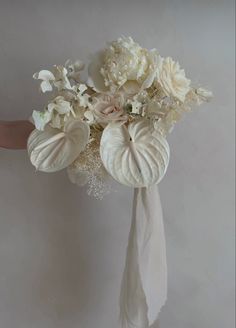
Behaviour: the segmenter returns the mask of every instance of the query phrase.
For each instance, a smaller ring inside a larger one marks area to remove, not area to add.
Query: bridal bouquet
[[[69,177],[72,182],[82,186],[88,185],[87,192],[99,199],[110,191],[109,177],[113,178],[120,183],[134,188],[133,212],[125,265],[121,287],[120,300],[120,315],[122,328],[149,328],[155,321],[167,297],[167,273],[165,239],[161,206],[157,186],[165,174],[169,161],[170,152],[166,137],[185,112],[189,112],[193,106],[210,100],[212,93],[200,87],[193,86],[178,63],[169,57],[163,59],[156,49],[148,50],[143,48],[130,37],[123,37],[108,44],[106,48],[93,55],[89,64],[87,78],[83,81],[81,74],[85,67],[81,61],[67,61],[64,66],[54,66],[52,71],[44,70],[34,74],[34,78],[40,80],[40,88],[42,92],[52,92],[51,99],[42,111],[34,111],[32,117],[35,127],[28,140],[28,150],[31,162],[39,171],[54,172],[67,168]]]
[[[194,87],[179,64],[170,57],[163,58],[156,49],[150,50],[143,48],[130,37],[123,37],[108,44],[106,48],[93,56],[88,67],[88,78],[84,82],[81,77],[81,72],[85,67],[81,61],[67,61],[64,66],[55,65],[51,71],[45,70],[35,73],[33,77],[41,81],[40,88],[42,92],[52,92],[52,98],[42,111],[33,111],[32,118],[36,128],[31,135],[28,142],[28,149],[31,161],[38,171],[55,172],[66,168],[71,181],[79,185],[88,185],[88,193],[100,198],[110,190],[108,180],[110,176],[120,183],[132,187],[146,187],[159,183],[166,171],[169,160],[169,148],[166,137],[178,120],[182,117],[183,113],[190,111],[194,104],[198,105],[211,98],[211,92],[199,87]]]

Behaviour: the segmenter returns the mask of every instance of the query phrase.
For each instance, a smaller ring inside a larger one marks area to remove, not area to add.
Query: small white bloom
[[[69,80],[67,76],[68,71],[67,70],[65,67],[58,65],[60,66],[55,65],[53,71],[55,78],[54,85],[56,86],[59,91],[65,89],[72,89],[72,87]]]
[[[213,95],[214,94],[210,91],[206,89],[202,88],[197,88],[195,91],[198,97],[198,101],[200,105],[203,102],[208,102],[212,99]]]
[[[79,101],[80,106],[85,107],[87,107],[89,103],[89,95],[84,92],[87,90],[87,86],[84,84],[80,84],[77,91],[78,92],[77,97],[77,98]]]
[[[168,57],[159,61],[157,75],[157,81],[160,85],[167,96],[171,96],[174,97],[182,102],[184,102],[187,93],[189,92],[190,88],[190,83],[191,81],[185,77],[185,73],[183,69],[181,69],[179,63],[174,61],[173,60],[172,58]]]
[[[140,115],[142,113],[142,109],[143,105],[142,102],[141,102],[135,97],[132,99],[128,100],[126,106],[128,105],[128,106],[130,105],[131,106],[130,113],[132,114],[136,114]]]
[[[73,109],[70,103],[71,102],[66,101],[63,96],[58,96],[52,101],[54,102],[49,103],[47,107],[48,112],[51,113],[51,119],[50,123],[52,127],[57,128],[61,128],[67,120],[71,115],[75,116]]]
[[[55,111],[59,114],[66,114],[71,112],[72,110],[72,108],[70,102],[66,101],[63,96],[58,96],[52,101],[54,102],[49,103],[47,107],[49,112],[52,113]]]
[[[79,81],[80,76],[80,72],[84,69],[85,66],[82,61],[78,60],[74,62],[73,61],[69,59],[70,60],[67,60],[65,64],[65,68],[66,68],[68,72],[67,76],[70,78],[74,79],[75,81]]]
[[[84,116],[86,119],[88,124],[90,125],[94,123],[95,123],[96,120],[94,114],[91,110],[87,110],[86,112],[85,110]]]
[[[50,122],[52,117],[52,113],[51,113],[46,110],[42,112],[34,110],[32,116],[33,121],[35,126],[37,130],[43,131],[46,125]]]
[[[54,80],[55,82],[55,77],[52,72],[51,72],[47,70],[42,70],[39,72],[34,74],[33,77],[35,79],[43,80],[42,81],[40,85],[41,90],[43,93],[47,91],[52,91],[53,88],[52,87]]]
[[[67,69],[64,67],[55,65],[53,68],[53,72],[51,72],[47,70],[42,70],[39,72],[34,74],[32,78],[42,80],[40,87],[42,92],[52,91],[54,86],[60,91],[64,89],[72,89],[70,82],[67,76]]]

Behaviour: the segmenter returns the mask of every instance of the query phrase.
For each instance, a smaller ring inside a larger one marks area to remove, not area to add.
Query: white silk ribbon
[[[148,188],[135,188],[134,192],[132,221],[127,249],[126,262],[122,280],[120,299],[120,316],[122,328],[149,328],[157,319],[159,313],[167,298],[167,278],[166,247],[161,204],[157,184]]]

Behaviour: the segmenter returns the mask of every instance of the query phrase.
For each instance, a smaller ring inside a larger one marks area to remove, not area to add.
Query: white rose
[[[189,92],[190,88],[190,80],[186,78],[184,70],[180,68],[180,66],[178,62],[173,61],[173,59],[169,57],[162,59],[158,62],[157,81],[160,85],[162,89],[167,96],[172,96],[181,101],[182,102],[184,102],[187,93]]]
[[[156,50],[149,51],[146,49],[142,48],[130,37],[126,38],[124,37],[110,43],[108,48],[98,53],[93,59],[89,67],[89,79],[87,83],[97,91],[105,91],[109,90],[114,91],[123,87],[128,92],[132,89],[131,93],[135,93],[141,88],[148,88],[152,83],[154,79],[159,58]]]
[[[127,120],[127,115],[123,108],[124,104],[124,98],[120,95],[111,95],[101,94],[94,98],[92,103],[90,104],[90,108],[86,113],[85,111],[85,116],[91,123],[94,122],[100,123],[102,124],[106,124],[110,122],[115,122],[119,121],[123,122]]]

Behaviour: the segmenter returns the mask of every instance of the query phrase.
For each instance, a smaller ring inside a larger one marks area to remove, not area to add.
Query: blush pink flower
[[[113,122],[119,122],[117,121],[123,122],[127,121],[128,117],[124,109],[124,98],[121,94],[113,95],[104,94],[100,94],[94,98],[92,103],[90,104],[90,108],[86,113],[85,115],[89,120],[94,122],[107,124]]]

